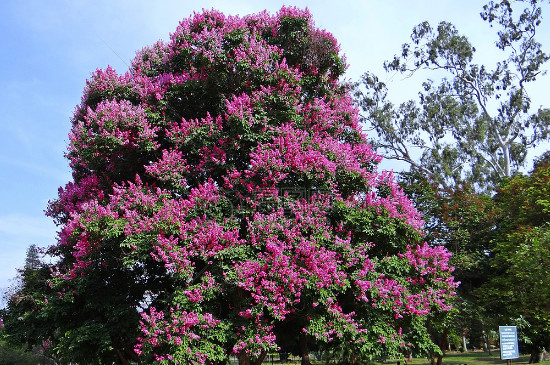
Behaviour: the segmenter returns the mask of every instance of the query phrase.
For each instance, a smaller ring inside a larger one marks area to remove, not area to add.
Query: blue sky
[[[464,0],[414,0],[268,1],[234,0],[178,1],[101,1],[62,0],[40,1],[1,1],[0,38],[3,42],[0,63],[0,290],[9,286],[17,268],[23,266],[28,245],[48,246],[56,242],[56,228],[50,218],[44,216],[48,200],[55,199],[58,189],[72,178],[64,156],[71,116],[81,97],[85,81],[95,69],[111,65],[120,73],[124,72],[137,50],[160,39],[167,39],[180,20],[203,8],[216,8],[226,13],[243,15],[265,10],[276,12],[283,4],[309,8],[317,25],[333,33],[338,40],[350,66],[346,77],[356,81],[364,71],[375,72],[390,83],[391,95],[397,102],[415,97],[421,78],[405,79],[399,76],[383,74],[382,63],[398,52],[402,43],[408,40],[413,26],[427,19],[434,25],[443,20],[450,21],[469,37],[478,50],[480,62],[496,61],[493,31],[480,19],[479,14],[484,1]],[[544,103],[546,97],[541,85],[548,85],[548,78],[540,80],[530,93],[536,107]],[[550,40],[550,25],[544,24],[539,39],[543,44]]]

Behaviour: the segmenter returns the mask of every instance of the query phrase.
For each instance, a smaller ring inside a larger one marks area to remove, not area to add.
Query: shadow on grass
[[[491,354],[482,352],[471,352],[466,354],[462,353],[449,353],[444,356],[444,363],[451,364],[466,364],[470,365],[489,364],[501,364],[506,363],[506,360],[501,360],[499,351],[492,351]],[[527,364],[529,360],[529,355],[524,355],[517,359],[512,360],[512,364]]]
[[[501,360],[499,350],[495,351],[492,351],[490,355],[488,353],[480,352],[456,353],[446,353],[443,358],[443,365],[471,365],[506,364],[506,360]],[[526,365],[529,361],[529,355],[524,355],[519,358],[512,360],[512,365]],[[418,358],[408,362],[407,365],[430,365],[430,360]],[[537,365],[550,365],[550,361],[540,363]],[[402,360],[400,363],[403,364]]]

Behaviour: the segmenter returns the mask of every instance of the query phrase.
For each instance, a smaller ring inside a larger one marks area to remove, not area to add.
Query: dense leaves
[[[517,175],[505,182],[500,188],[495,198],[502,210],[503,214],[496,231],[494,257],[491,262],[494,270],[498,273],[478,293],[486,305],[504,317],[511,324],[522,323],[522,333],[527,343],[524,349],[536,353],[550,347],[550,288],[548,280],[550,276],[549,270],[550,244],[550,206],[549,202],[550,176],[550,165],[547,157],[538,162],[530,175]]]

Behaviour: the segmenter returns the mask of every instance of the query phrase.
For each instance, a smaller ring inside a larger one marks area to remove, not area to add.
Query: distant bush
[[[39,364],[44,365],[52,363],[49,359],[47,359],[42,356],[32,353],[34,352],[26,351],[20,348],[16,348],[4,342],[0,342],[0,365],[35,365]]]

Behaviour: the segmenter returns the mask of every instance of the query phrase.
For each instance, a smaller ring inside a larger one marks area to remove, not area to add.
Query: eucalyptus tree
[[[414,170],[419,171],[444,188],[451,188],[460,183],[469,182],[479,191],[491,191],[500,178],[510,176],[525,163],[528,150],[549,139],[550,110],[542,107],[534,110],[527,87],[545,73],[544,65],[550,58],[536,38],[542,19],[542,2],[534,0],[522,2],[502,1],[485,4],[481,13],[482,19],[497,30],[495,47],[503,53],[503,59],[492,66],[474,63],[475,47],[452,23],[442,21],[436,28],[424,21],[412,29],[411,42],[403,44],[400,54],[384,64],[385,70],[410,76],[420,70],[434,71],[434,78],[445,75],[440,81],[427,80],[423,82],[418,101],[411,100],[396,106],[387,99],[387,86],[374,75],[367,72],[362,79],[362,88],[357,88],[357,99],[364,112],[364,122],[376,131],[377,139],[372,143],[386,153],[386,158],[407,162]]]

